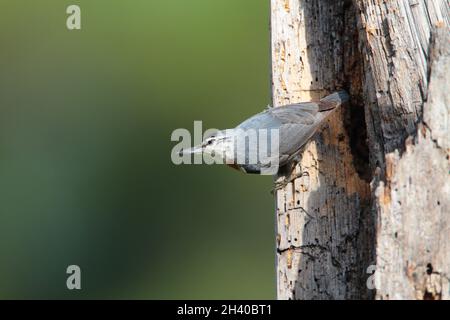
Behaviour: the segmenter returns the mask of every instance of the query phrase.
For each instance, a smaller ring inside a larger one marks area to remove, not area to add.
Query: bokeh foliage
[[[275,294],[273,197],[269,194],[272,177],[248,176],[222,166],[190,165],[176,166],[171,163],[170,152],[175,143],[170,141],[171,132],[180,126],[192,130],[194,120],[204,120],[204,128],[229,128],[262,109],[270,102],[269,71],[269,1],[253,0],[174,0],[170,1],[140,0],[52,1],[0,0],[0,298],[136,298],[140,299],[187,298],[273,298]],[[66,290],[66,266],[76,264],[82,268],[82,291]],[[71,4],[81,5],[82,31],[69,31],[66,27],[66,7]]]

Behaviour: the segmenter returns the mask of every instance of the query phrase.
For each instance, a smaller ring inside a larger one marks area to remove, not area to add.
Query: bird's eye
[[[208,145],[212,144],[212,140],[208,140],[207,143]]]

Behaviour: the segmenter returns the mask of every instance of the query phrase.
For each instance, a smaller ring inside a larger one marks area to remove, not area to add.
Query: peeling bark
[[[384,159],[386,154],[398,149],[401,153],[404,149],[404,143],[407,137],[415,134],[417,121],[422,117],[422,107],[426,97],[428,82],[428,56],[431,31],[438,25],[450,26],[450,10],[448,0],[396,0],[386,1],[364,0],[353,0],[358,11],[358,25],[360,45],[364,63],[364,91],[366,110],[366,118],[372,169],[380,168],[382,176],[385,168]]]
[[[401,156],[397,150],[386,155],[386,181],[380,183],[376,191],[376,203],[380,217],[377,241],[377,271],[378,283],[377,298],[384,299],[450,299],[450,196],[449,163],[450,145],[448,139],[450,133],[448,125],[450,102],[449,84],[450,80],[450,36],[448,28],[440,28],[437,32],[431,58],[432,62],[431,73],[428,91],[428,97],[423,109],[426,124],[420,124],[415,136],[407,140],[405,152]]]

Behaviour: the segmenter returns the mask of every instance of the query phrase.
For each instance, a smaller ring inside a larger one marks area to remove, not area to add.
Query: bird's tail
[[[344,90],[342,90],[333,93],[323,98],[318,102],[319,108],[319,112],[321,112],[331,110],[336,108],[339,106],[344,104],[349,101],[349,97],[348,93]]]

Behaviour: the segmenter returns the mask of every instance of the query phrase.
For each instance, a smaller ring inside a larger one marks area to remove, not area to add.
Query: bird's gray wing
[[[308,140],[315,132],[320,123],[323,118],[319,109],[318,104],[313,102],[307,102],[303,103],[293,104],[267,110],[248,119],[236,127],[244,130],[253,129],[279,129],[279,153],[280,165],[285,164],[293,154],[295,154]]]
[[[315,133],[326,118],[339,106],[349,101],[349,96],[344,90],[333,93],[323,98],[317,102],[306,102],[278,107],[269,109],[246,120],[237,127],[239,129],[248,130],[271,129],[279,129],[279,164],[284,165],[294,156]]]
[[[293,104],[275,108],[271,108],[253,116],[241,123],[236,127],[244,130],[255,129],[267,129],[278,128],[282,125],[287,124],[297,124],[310,125],[314,123],[316,114],[318,113],[318,107],[317,103],[306,102],[306,103]]]
[[[318,104],[313,102],[306,102],[304,103],[292,104],[270,109],[267,112],[277,119],[283,124],[295,124],[310,125],[315,122],[315,117],[319,110]]]
[[[280,159],[280,165],[287,163],[314,134],[324,118],[324,112],[319,112],[319,104],[312,102],[308,102],[280,107],[273,110],[273,116],[281,121],[281,125],[279,128],[279,137],[280,143],[279,147]]]
[[[307,102],[271,109],[272,115],[280,121],[280,164],[283,164],[281,159],[287,155],[288,156],[287,163],[299,150],[316,132],[327,117],[339,106],[349,101],[349,95],[343,90],[332,93],[317,102]]]

